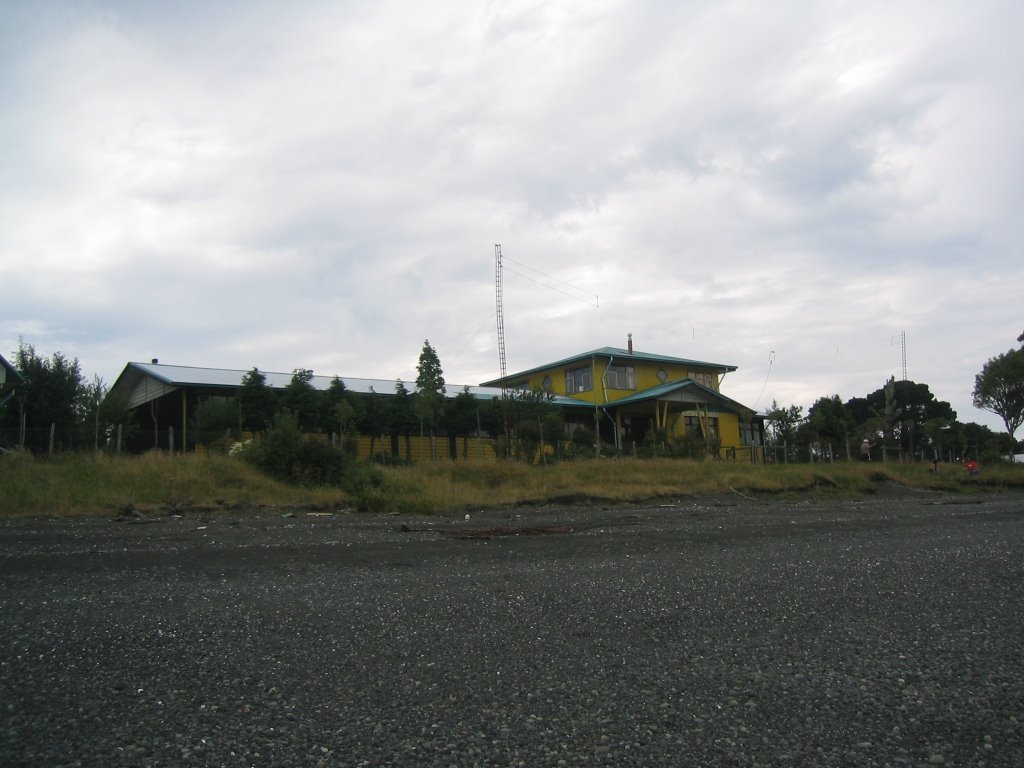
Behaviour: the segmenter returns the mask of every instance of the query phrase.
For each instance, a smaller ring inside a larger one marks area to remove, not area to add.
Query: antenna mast
[[[496,296],[496,319],[499,361],[500,378],[506,453],[510,456],[510,424],[508,394],[506,353],[504,331],[503,306],[503,271],[501,245],[495,243],[495,274]]]
[[[901,331],[902,368],[903,380],[907,381],[907,366],[906,343],[906,335],[905,331]]]

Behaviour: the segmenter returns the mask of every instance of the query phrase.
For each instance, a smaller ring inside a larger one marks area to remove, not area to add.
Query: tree
[[[368,395],[362,396],[359,401],[356,418],[359,431],[364,435],[370,435],[370,454],[371,460],[375,455],[377,438],[388,429],[388,421],[387,406],[371,386]]]
[[[849,458],[849,435],[854,423],[848,411],[837,394],[832,396],[820,398],[809,409],[806,425],[806,429],[824,454],[833,459],[841,448],[845,458]]]
[[[1012,349],[1005,353],[990,359],[976,376],[973,392],[973,402],[975,406],[992,412],[1001,417],[1012,442],[1015,441],[1015,433],[1024,421],[1024,348]]]
[[[463,444],[462,448],[463,458],[468,458],[468,436],[478,428],[478,417],[477,398],[470,392],[469,387],[465,386],[462,391],[453,400],[446,414],[445,423],[451,434],[463,437]]]
[[[541,462],[546,463],[545,445],[555,445],[564,433],[564,421],[554,402],[554,394],[538,387],[531,389],[519,389],[510,393],[510,419],[514,427],[514,455],[530,464],[534,461],[539,449]]]
[[[391,434],[404,437],[405,441],[405,460],[412,461],[410,437],[418,424],[415,399],[401,380],[396,380],[389,417]]]
[[[196,442],[209,446],[220,446],[224,451],[229,447],[232,436],[238,430],[238,406],[236,400],[230,397],[212,397],[202,400],[196,407],[194,417],[194,425]]]
[[[240,417],[241,428],[257,434],[266,431],[270,426],[277,409],[277,400],[276,395],[266,382],[266,377],[255,367],[243,376],[237,395]]]
[[[846,405],[856,427],[867,437],[871,438],[881,433],[887,445],[897,444],[911,456],[925,445],[930,445],[933,457],[940,448],[938,442],[943,430],[955,422],[957,414],[950,404],[935,397],[928,385],[908,380],[897,381],[891,376],[883,387],[869,394],[864,398],[852,398]]]
[[[35,451],[48,450],[51,425],[55,428],[55,435],[59,443],[68,448],[73,447],[86,409],[87,388],[81,372],[78,359],[69,360],[60,352],[53,353],[50,358],[41,357],[32,345],[20,340],[13,364],[25,381],[19,385],[16,396],[17,407],[7,409],[7,419],[17,419],[16,426],[23,430],[25,448]]]
[[[77,445],[92,445],[95,451],[107,446],[115,448],[115,440],[119,426],[131,426],[124,423],[129,410],[130,394],[124,391],[119,395],[110,393],[110,389],[100,377],[94,375],[93,380],[90,384],[84,385],[79,400],[78,433]]]
[[[417,366],[417,414],[429,426],[432,459],[437,457],[434,443],[435,433],[435,427],[439,420],[444,405],[445,385],[441,363],[435,350],[426,339],[423,346]]]
[[[802,406],[793,405],[786,407],[778,405],[777,400],[773,400],[767,414],[766,442],[770,445],[782,447],[786,450],[787,460],[796,459],[797,435],[799,427],[803,420]]]
[[[353,419],[356,413],[351,397],[343,380],[335,376],[324,392],[320,402],[321,408],[320,422],[326,431],[333,432],[336,428],[340,436],[340,443],[343,448],[347,448],[345,439],[348,426]]]
[[[290,411],[295,417],[301,431],[308,432],[318,432],[319,410],[319,400],[318,393],[312,383],[313,377],[313,371],[308,369],[294,369],[290,383],[284,388],[282,399],[282,407]]]

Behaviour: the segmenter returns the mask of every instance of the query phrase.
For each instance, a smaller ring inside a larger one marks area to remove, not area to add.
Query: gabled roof
[[[12,397],[16,386],[24,380],[16,368],[0,355],[0,404],[1,404]]]
[[[2,389],[4,384],[10,385],[11,383],[18,384],[25,381],[15,368],[0,354],[0,389]]]
[[[618,407],[654,400],[674,399],[681,402],[710,403],[724,406],[738,413],[748,412],[754,414],[753,410],[727,397],[716,391],[689,378],[665,383],[615,400],[609,404]]]
[[[706,369],[713,369],[725,372],[733,372],[738,368],[732,365],[687,359],[610,347],[604,347],[585,352],[554,362],[549,363],[523,371],[507,375],[505,381],[515,381],[549,369],[565,367],[574,363],[596,358],[610,358],[614,363],[631,361],[629,360]],[[493,387],[500,386],[502,378],[481,383],[485,387]]]
[[[250,371],[244,370],[183,366],[152,363],[129,362],[110,389],[129,393],[132,408],[181,388],[196,388],[210,390],[224,389],[226,395],[241,386],[242,380]],[[359,394],[394,394],[396,380],[339,377],[348,391]],[[283,389],[291,382],[293,373],[260,371],[271,389]],[[489,399],[501,396],[501,389],[470,385],[469,392],[481,399]],[[335,376],[314,375],[310,383],[316,390],[326,390]],[[463,385],[446,385],[446,396],[454,398],[465,389]],[[403,382],[410,391],[415,390],[415,382]]]

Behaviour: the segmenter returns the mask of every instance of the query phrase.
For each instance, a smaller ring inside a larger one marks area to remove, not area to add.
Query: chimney
[[[628,343],[627,350],[629,354],[633,354],[633,346],[632,335],[630,332],[628,335]]]

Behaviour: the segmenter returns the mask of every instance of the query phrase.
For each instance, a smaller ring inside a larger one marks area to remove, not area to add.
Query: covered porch
[[[762,461],[763,419],[751,409],[689,378],[665,384],[622,398],[603,406],[614,422],[614,437],[617,448],[626,452],[661,442],[674,442],[689,435],[703,440],[708,447],[726,459]]]

